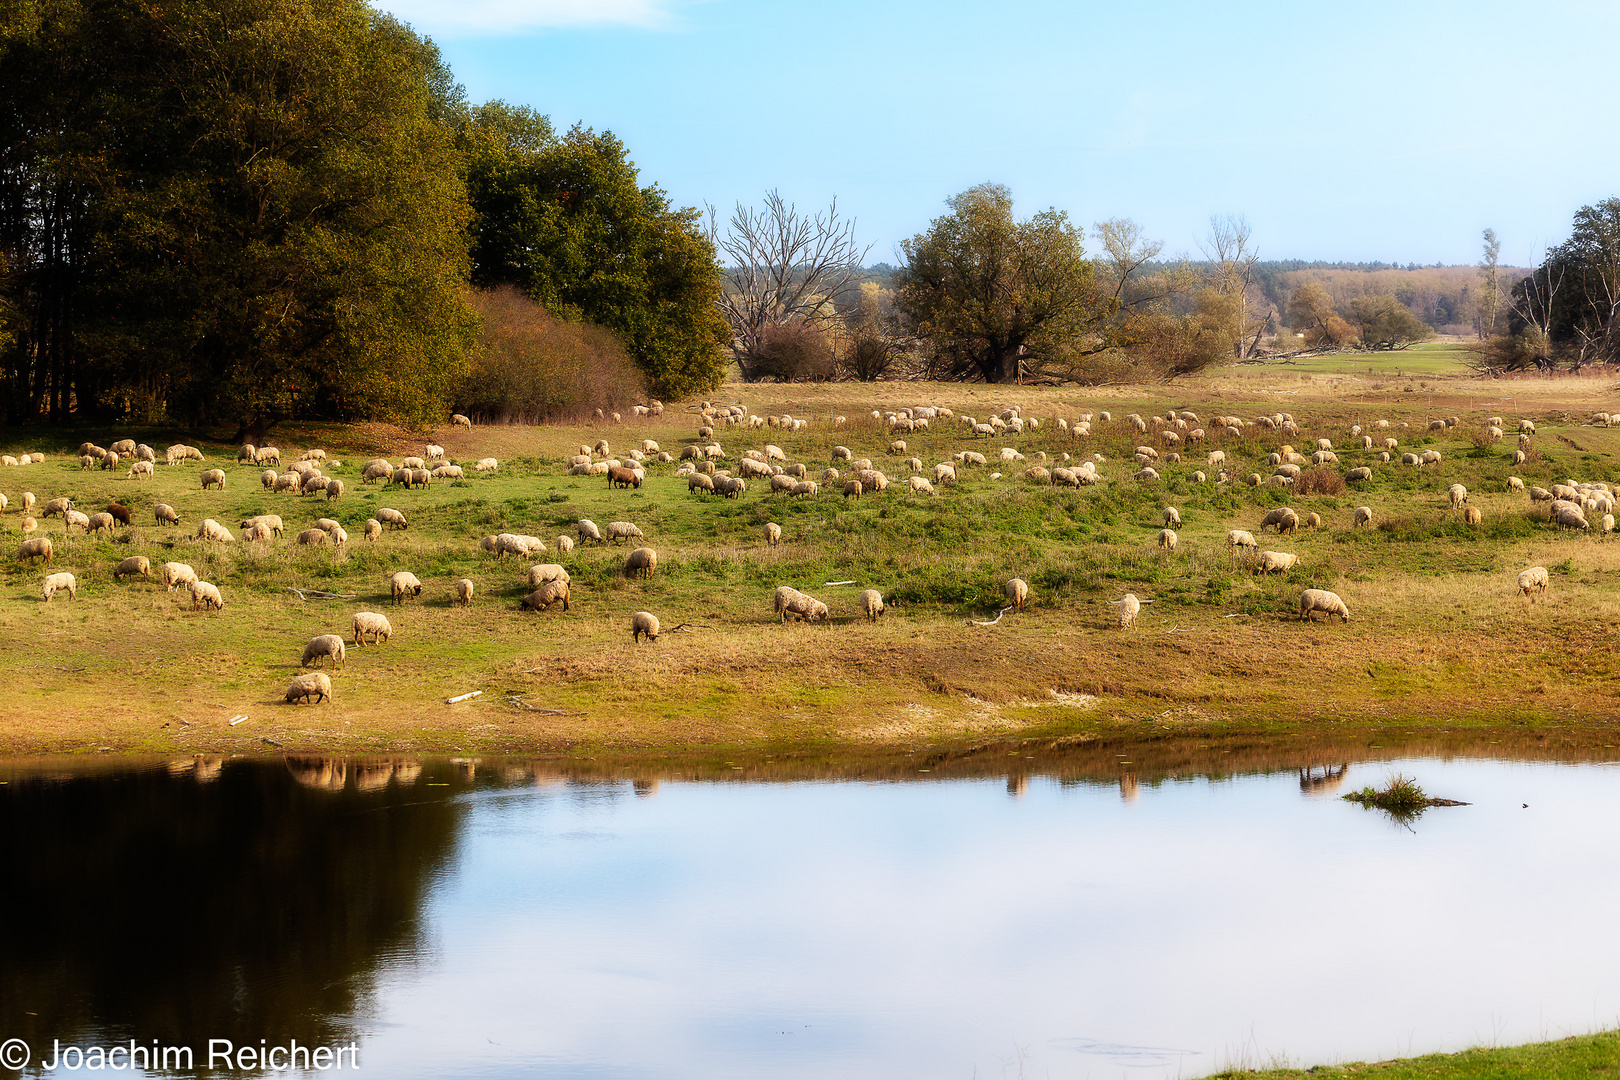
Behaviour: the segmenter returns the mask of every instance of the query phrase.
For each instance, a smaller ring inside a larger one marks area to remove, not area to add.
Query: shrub
[[[1293,488],[1296,495],[1337,495],[1343,493],[1346,487],[1346,481],[1339,472],[1329,466],[1320,466],[1301,472]]]

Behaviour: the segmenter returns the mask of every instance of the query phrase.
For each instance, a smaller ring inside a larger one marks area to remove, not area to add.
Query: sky
[[[899,242],[925,230],[950,197],[980,182],[1008,186],[1020,218],[1052,206],[1086,229],[1108,218],[1132,218],[1171,255],[1199,256],[1214,214],[1243,216],[1261,258],[1468,264],[1479,261],[1484,228],[1496,230],[1504,264],[1529,265],[1566,237],[1575,210],[1620,193],[1620,140],[1609,71],[1620,36],[1620,6],[1609,0],[1365,0],[1308,4],[1247,0],[999,0],[824,0],[816,5],[755,0],[373,0],[435,41],[474,103],[498,98],[546,113],[560,131],[578,123],[623,139],[645,182],[659,184],[678,206],[716,207],[723,222],[737,203],[755,205],[773,188],[805,212],[837,205],[874,261],[900,262]]]

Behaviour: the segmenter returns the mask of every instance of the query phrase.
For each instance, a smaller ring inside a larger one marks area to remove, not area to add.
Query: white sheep
[[[329,658],[334,668],[343,664],[346,658],[346,648],[343,638],[334,634],[326,634],[315,637],[308,642],[299,661],[299,668],[319,664],[323,658]]]
[[[201,480],[203,491],[213,487],[224,490],[225,486],[225,471],[215,468],[204,471],[201,475]]]
[[[499,464],[498,459],[491,457],[486,457],[477,461],[474,467],[476,472],[494,472],[498,471]]]
[[[475,587],[473,582],[469,579],[463,578],[454,583],[455,593],[453,603],[460,606],[470,606],[474,597]]]
[[[460,426],[470,428],[473,426],[470,418],[463,414],[457,413],[453,413],[451,419],[452,426]]]
[[[1350,615],[1346,603],[1335,593],[1327,590],[1315,589],[1307,589],[1302,592],[1299,603],[1300,619],[1314,622],[1316,612],[1322,612],[1330,622],[1332,615],[1339,615],[1344,622],[1348,622]]]
[[[138,575],[149,580],[151,576],[149,559],[144,556],[131,556],[121,561],[113,570],[113,576],[115,580],[121,577]]]
[[[1257,541],[1251,533],[1245,530],[1234,529],[1229,531],[1227,535],[1226,544],[1229,550],[1241,547],[1253,550],[1257,548]]]
[[[530,567],[527,572],[528,586],[530,590],[535,589],[549,581],[556,580],[571,584],[571,577],[565,568],[558,564],[538,564]]]
[[[400,571],[392,575],[390,579],[390,590],[392,601],[395,605],[401,605],[406,597],[419,597],[423,587],[422,583],[413,573],[406,571]]]
[[[1264,551],[1259,553],[1255,567],[1255,574],[1268,575],[1272,573],[1285,573],[1292,569],[1298,559],[1296,554],[1272,551]]]
[[[639,644],[641,636],[645,635],[648,641],[655,643],[661,630],[660,623],[657,617],[648,611],[638,611],[632,615],[631,623],[633,642]]]
[[[913,476],[908,478],[908,486],[911,492],[918,494],[925,494],[931,496],[936,495],[936,491],[930,482],[926,479],[920,476]]]
[[[366,642],[366,638],[369,634],[372,644],[386,643],[391,637],[393,629],[388,619],[382,614],[370,612],[357,612],[352,618],[352,627],[353,641],[356,646],[363,646]]]
[[[641,530],[635,524],[625,521],[615,521],[607,524],[604,534],[607,540],[617,543],[622,540],[631,539],[645,539]]]
[[[567,581],[555,580],[547,582],[525,596],[521,603],[523,609],[541,611],[547,609],[551,604],[561,600],[564,611],[569,610],[570,586]]]
[[[626,559],[623,570],[626,577],[650,577],[656,572],[658,559],[656,550],[649,547],[640,547],[630,552]]]
[[[1353,527],[1358,527],[1372,524],[1373,514],[1369,506],[1359,506],[1355,508],[1353,518]]]
[[[1127,629],[1133,626],[1141,607],[1141,601],[1133,594],[1127,593],[1121,600],[1107,602],[1111,605],[1118,608],[1117,626],[1121,629]]]
[[[219,590],[213,583],[195,579],[191,584],[190,589],[193,601],[192,606],[193,611],[198,609],[199,605],[219,611],[223,609],[223,600]]]
[[[1013,608],[1022,610],[1027,606],[1030,590],[1028,583],[1022,579],[1016,577],[1004,583],[1004,596]]]
[[[790,614],[797,620],[814,622],[827,620],[829,613],[827,606],[814,598],[789,586],[779,586],[774,595],[774,609],[783,624]]]
[[[166,562],[161,570],[160,581],[168,591],[172,591],[176,588],[183,586],[188,588],[198,580],[195,572],[188,564],[172,562]]]
[[[316,671],[304,673],[295,677],[291,682],[285,694],[285,701],[292,704],[307,703],[313,694],[317,704],[324,700],[329,702],[332,698],[332,685],[328,673]]]
[[[600,544],[605,542],[601,529],[592,521],[588,519],[580,519],[577,524],[577,532],[580,542],[594,541]]]
[[[1173,529],[1165,528],[1160,531],[1157,536],[1157,546],[1160,550],[1173,554],[1177,548],[1178,540],[1177,534]]]
[[[557,537],[556,542],[556,546],[559,553],[564,554],[571,553],[575,547],[575,539],[565,534]]]
[[[782,529],[779,523],[769,522],[764,527],[764,535],[765,543],[769,546],[775,546],[779,545],[782,535]]]
[[[877,621],[886,609],[884,601],[880,591],[875,589],[867,589],[862,592],[860,599],[863,611],[869,621]]]
[[[47,576],[44,580],[42,588],[42,595],[45,602],[50,601],[56,592],[65,590],[71,599],[76,599],[77,584],[75,576],[71,573],[65,572],[59,572]]]
[[[409,527],[406,518],[399,510],[383,507],[376,511],[375,518],[381,525],[391,527],[403,529]]]

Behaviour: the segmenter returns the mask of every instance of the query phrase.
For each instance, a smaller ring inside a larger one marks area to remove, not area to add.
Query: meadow
[[[0,690],[9,700],[0,733],[8,752],[401,751],[466,753],[836,745],[972,744],[986,740],[1273,736],[1322,731],[1581,733],[1600,745],[1613,734],[1612,648],[1620,551],[1613,536],[1561,532],[1506,481],[1617,480],[1620,431],[1586,422],[1620,396],[1605,377],[1489,382],[1448,370],[1397,375],[1393,361],[1350,358],[1323,371],[1238,367],[1177,384],[1092,389],[944,384],[728,385],[714,400],[808,420],[806,430],[721,428],[728,462],[772,442],[816,476],[843,444],[902,482],[858,499],[774,495],[759,481],[735,501],[691,495],[671,464],[653,466],[640,489],[609,489],[605,478],[567,475],[567,458],[604,437],[618,454],[650,438],[671,452],[697,440],[697,402],[671,403],[661,417],[564,425],[401,431],[377,425],[285,427],[273,433],[287,463],[312,446],[326,449],[348,489],[340,500],[265,492],[256,467],[233,464],[236,448],[200,433],[150,429],[22,428],[0,434],[0,453],[46,452],[45,462],[0,470],[6,559],[0,562]],[[135,522],[110,536],[64,536],[60,517],[39,522],[57,549],[53,567],[79,577],[78,600],[39,598],[45,569],[15,561],[23,490],[92,512],[120,499]],[[358,610],[385,612],[397,631],[386,646],[351,647],[329,705],[287,706],[281,697],[311,636],[348,631]],[[502,531],[539,535],[573,576],[571,610],[521,611],[527,563],[482,552],[479,538]],[[1193,410],[1212,434],[1151,483],[1133,479],[1138,435],[1121,417]],[[892,437],[871,412],[938,404],[981,419],[1012,405],[1043,422],[1037,431],[976,440],[955,422]],[[1331,438],[1340,462],[1312,495],[1241,482],[1286,440],[1304,453]],[[468,475],[417,491],[359,481],[367,457],[411,454],[437,441]],[[581,519],[634,521],[660,556],[651,580],[628,580],[621,571],[629,546],[587,545],[559,556],[555,542]],[[192,612],[187,595],[110,573],[129,554],[189,563],[225,595],[223,612]],[[158,448],[153,480],[79,469],[77,444],[125,437]],[[964,449],[993,458],[930,498],[905,489],[905,456],[933,465]],[[205,516],[231,526],[258,512],[282,515],[287,536],[270,544],[208,544],[192,537]],[[1387,419],[1402,451],[1440,450],[1442,464],[1414,470],[1353,448],[1349,427]],[[1027,482],[1022,471],[1044,452],[1047,466],[1101,453],[1098,485],[1072,490]],[[1253,531],[1263,547],[1300,556],[1290,573],[1259,578],[1224,545],[1230,528]],[[828,603],[826,624],[778,623],[771,594],[788,583]],[[1214,435],[1209,418],[1290,412],[1303,430],[1291,441],[1249,425],[1240,438]],[[1331,588],[1349,604],[1350,622],[1301,623],[1296,608],[1303,588]],[[342,550],[296,547],[291,537],[325,515],[341,520],[352,538]],[[1529,461],[1512,465],[1513,439],[1488,441],[1483,418],[1536,423]],[[1322,528],[1261,537],[1261,516],[1281,504],[1322,517]],[[402,510],[411,526],[367,543],[360,525],[381,506]],[[393,608],[386,583],[394,570],[412,570],[426,585],[421,598]],[[1551,588],[1531,603],[1517,594],[1514,575],[1531,564],[1551,570]],[[657,644],[631,644],[630,615],[645,608],[665,626]],[[1001,615],[1003,582],[1016,575],[1031,584],[1031,607]],[[1052,421],[1105,410],[1116,419],[1073,439]],[[1148,602],[1133,629],[1119,630],[1111,602],[1130,592]],[[201,445],[210,460],[165,466],[161,448],[177,440]],[[1445,495],[1462,482],[1484,521],[1470,528]],[[1154,546],[1170,504],[1183,520],[1173,555]],[[877,624],[863,619],[858,595],[877,587],[890,607]],[[1203,454],[1224,449],[1235,482],[1217,484]],[[478,590],[469,609],[452,605],[453,582],[467,576]],[[157,526],[150,508],[161,500],[178,508],[181,526]],[[225,491],[202,491],[201,470],[226,469]],[[1374,480],[1345,485],[1343,472],[1366,463]],[[1373,508],[1373,527],[1351,527],[1357,505]],[[501,459],[493,476],[470,471],[486,455]],[[1431,417],[1460,419],[1445,433],[1425,430]],[[782,525],[781,546],[765,545],[765,523]],[[907,441],[906,455],[886,454],[891,437]],[[994,461],[1003,446],[1027,460]]]

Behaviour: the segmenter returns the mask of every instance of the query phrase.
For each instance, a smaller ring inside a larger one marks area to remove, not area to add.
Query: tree
[[[1483,252],[1480,266],[1481,290],[1478,298],[1479,310],[1479,337],[1488,338],[1496,334],[1496,326],[1501,299],[1501,291],[1499,277],[1499,263],[1500,243],[1492,229],[1487,228],[1483,233]]]
[[[358,0],[223,0],[205,5],[183,0],[126,5],[24,0],[25,17],[0,28],[0,93],[21,110],[1,121],[35,133],[19,153],[6,137],[0,240],[19,265],[25,329],[5,364],[13,416],[44,407],[53,415],[130,413],[138,404],[195,423],[229,420],[256,437],[289,415],[370,416],[417,423],[442,416],[462,369],[474,322],[465,301],[467,205],[440,99],[450,85],[433,45]]]
[[[1211,263],[1209,287],[1231,299],[1232,320],[1229,327],[1233,337],[1231,355],[1240,358],[1251,356],[1258,347],[1269,312],[1258,313],[1249,293],[1255,284],[1255,270],[1259,253],[1250,247],[1251,228],[1242,216],[1229,214],[1224,216],[1212,215],[1210,219],[1211,231],[1203,249]]]
[[[599,134],[578,126],[558,140],[546,119],[530,111],[496,102],[476,108],[460,135],[474,215],[471,231],[474,283],[485,287],[513,283],[558,318],[593,322],[617,332],[658,393],[677,398],[717,386],[725,371],[721,349],[730,336],[714,306],[721,290],[720,269],[695,209],[672,209],[666,194],[655,185],[642,186],[624,145],[609,132]]]
[[[1325,346],[1335,347],[1344,345],[1356,335],[1354,329],[1341,317],[1327,292],[1317,281],[1307,281],[1296,289],[1289,300],[1288,311],[1290,325],[1304,333],[1307,345],[1312,347]]]
[[[1371,295],[1356,298],[1352,303],[1352,316],[1359,325],[1359,335],[1364,348],[1375,350],[1391,350],[1407,348],[1416,341],[1425,340],[1433,335],[1433,331],[1395,298],[1389,295]]]
[[[896,272],[897,306],[912,333],[930,349],[943,370],[956,377],[974,377],[997,383],[1017,380],[1025,364],[1061,360],[1071,351],[1093,348],[1085,339],[1117,305],[1096,288],[1093,264],[1085,257],[1080,233],[1060,210],[1046,210],[1020,223],[1013,218],[1011,193],[1001,185],[983,184],[949,199],[950,213],[933,221],[928,231],[901,243],[906,264]]]
[[[887,373],[904,349],[903,335],[897,329],[894,308],[894,293],[873,281],[861,283],[852,309],[845,313],[845,340],[839,365],[846,376],[861,381],[875,381]]]
[[[835,198],[825,213],[804,217],[774,189],[766,194],[762,210],[736,205],[725,238],[721,238],[710,207],[710,236],[729,262],[719,308],[730,327],[733,351],[744,380],[754,381],[772,374],[773,365],[764,361],[763,343],[773,327],[797,324],[825,327],[835,313],[835,306],[857,276],[870,247],[860,248],[854,240],[854,220],[840,220]]]

